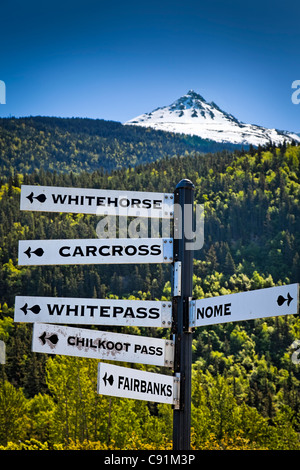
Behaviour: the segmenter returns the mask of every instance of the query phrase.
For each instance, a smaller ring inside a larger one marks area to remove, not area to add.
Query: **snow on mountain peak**
[[[270,142],[277,144],[294,140],[300,142],[300,137],[296,134],[274,129],[268,129],[261,126],[249,124],[245,124],[230,114],[222,110],[213,102],[209,103],[199,94],[193,90],[189,90],[186,94],[181,97],[168,106],[160,107],[150,112],[141,115],[124,123],[126,125],[136,125],[170,132],[195,135],[205,139],[209,139],[218,142],[227,142],[244,145],[264,145]]]

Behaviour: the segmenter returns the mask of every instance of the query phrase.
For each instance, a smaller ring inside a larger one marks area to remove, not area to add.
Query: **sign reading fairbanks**
[[[142,400],[171,404],[176,406],[179,402],[179,378],[165,375],[117,366],[106,363],[98,363],[98,373],[97,392],[100,394]]]
[[[32,323],[36,322],[66,324],[95,325],[132,326],[153,327],[170,327],[172,321],[171,316],[171,302],[153,301],[110,299],[97,299],[46,297],[16,296],[15,301],[15,311],[14,322],[28,322]]]
[[[102,215],[132,216],[141,217],[166,218],[172,218],[174,209],[173,204],[173,194],[165,193],[122,191],[94,189],[74,188],[21,185],[21,194],[20,209],[34,211],[63,212]]]
[[[33,330],[32,351],[41,353],[56,354],[71,356],[127,362],[138,363],[162,366],[172,367],[174,359],[174,347],[173,342],[162,339],[133,335],[120,334],[107,331],[101,331],[56,325],[52,325],[41,323],[33,323]]]
[[[134,239],[128,238],[118,239],[74,239],[52,240],[41,240],[19,241],[19,248],[18,261],[19,265],[53,265],[88,264],[116,264],[147,263],[171,263],[173,260],[173,239],[169,238],[136,238]]]

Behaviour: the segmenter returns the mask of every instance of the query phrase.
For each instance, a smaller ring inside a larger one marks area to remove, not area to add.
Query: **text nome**
[[[220,316],[224,316],[231,315],[231,303],[227,303],[225,304],[218,304],[213,306],[209,306],[200,308],[197,308],[197,320],[201,317],[202,319]]]

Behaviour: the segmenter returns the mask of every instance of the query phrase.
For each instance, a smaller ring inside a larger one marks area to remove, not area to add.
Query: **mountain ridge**
[[[123,168],[133,167],[176,155],[184,155],[188,152],[198,152],[205,153],[223,151],[234,151],[242,147],[232,144],[223,144],[203,139],[196,136],[181,135],[137,126],[124,126],[121,122],[89,119],[90,118],[61,118],[37,116],[18,118],[0,118],[0,158],[1,178],[17,173],[29,173],[40,170],[78,173],[82,171],[112,171]]]
[[[145,127],[176,133],[192,135],[222,143],[230,143],[242,145],[265,145],[271,143],[277,144],[289,143],[293,141],[300,142],[300,136],[296,133],[274,129],[270,129],[254,124],[248,124],[244,123],[231,114],[223,110],[213,101],[209,103],[199,94],[193,90],[189,90],[187,94],[179,98],[169,105],[157,108],[150,112],[143,114],[125,122],[124,125],[135,125]]]

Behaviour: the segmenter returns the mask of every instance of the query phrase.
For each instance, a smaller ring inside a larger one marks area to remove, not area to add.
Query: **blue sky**
[[[300,2],[295,0],[227,1],[162,0],[86,1],[15,1],[0,5],[0,79],[6,83],[6,104],[0,104],[0,117],[36,115],[70,117],[74,116],[105,119],[123,122],[159,106],[168,105],[191,89],[199,93],[208,101],[214,101],[223,109],[245,122],[258,124],[268,127],[300,132],[300,106],[292,103],[292,82],[300,79]]]

